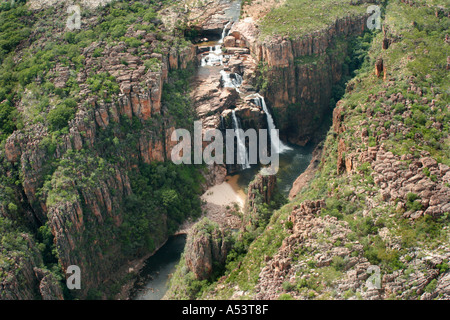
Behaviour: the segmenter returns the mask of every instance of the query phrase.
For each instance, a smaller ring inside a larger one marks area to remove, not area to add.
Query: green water
[[[287,151],[279,155],[280,168],[277,174],[277,181],[279,189],[286,197],[288,195],[293,183],[301,173],[305,171],[309,164],[312,158],[313,145],[308,145],[304,147],[289,145],[292,150]],[[241,189],[245,190],[250,182],[254,179],[254,177],[260,170],[260,165],[253,165],[251,168],[237,173],[238,177],[238,184]]]
[[[186,242],[186,235],[178,235],[170,238],[168,240],[156,253],[145,261],[145,264],[141,271],[137,282],[143,282],[145,285],[137,285],[135,286],[131,295],[131,299],[136,300],[159,300],[163,297],[167,290],[169,277],[175,270],[175,268],[179,261]]]
[[[171,237],[163,247],[156,252],[153,256],[146,260],[145,265],[141,271],[137,282],[142,284],[134,287],[131,298],[135,300],[159,300],[163,297],[167,290],[169,277],[175,270],[185,246],[186,240],[186,235],[178,235],[180,236]],[[277,174],[278,184],[279,189],[284,195],[288,195],[293,183],[299,175],[305,171],[311,161],[313,148],[312,146],[301,147],[297,146],[289,145],[292,149],[279,155],[280,168]],[[254,177],[260,171],[260,166],[254,164],[252,167],[238,173],[238,184],[241,189],[245,190]],[[231,1],[229,9],[225,12],[231,21],[238,21],[240,12],[240,1]],[[224,67],[210,67],[198,67],[197,76],[200,79],[208,76],[210,72],[218,72]],[[216,42],[213,43],[203,44],[204,45],[215,45]]]

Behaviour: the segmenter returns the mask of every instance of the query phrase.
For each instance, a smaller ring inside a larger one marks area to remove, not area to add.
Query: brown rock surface
[[[204,219],[197,223],[189,232],[185,250],[185,258],[186,264],[190,271],[192,271],[197,279],[201,280],[209,278],[212,274],[216,263],[222,264],[225,262],[227,254],[230,248],[230,243],[228,239],[228,236],[225,231],[219,228],[217,224],[213,223],[207,219]]]

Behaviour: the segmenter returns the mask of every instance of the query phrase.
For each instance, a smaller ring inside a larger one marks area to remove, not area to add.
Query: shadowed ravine
[[[137,300],[158,300],[163,297],[168,288],[168,282],[171,273],[175,271],[175,267],[181,256],[186,240],[186,235],[180,235],[170,238],[164,246],[158,250],[156,254],[147,259],[132,293],[131,298]],[[311,160],[312,150],[312,146],[301,147],[297,146],[288,146],[279,140],[279,152],[280,168],[277,175],[279,183],[278,184],[281,192],[287,197],[294,181],[305,169]],[[230,10],[226,10],[226,16],[231,20],[225,26],[220,39],[216,41],[211,41],[207,43],[210,47],[210,53],[204,56],[196,72],[196,77],[201,77],[204,73],[208,74],[212,72],[220,73],[226,87],[235,87],[239,93],[240,81],[237,73],[231,79],[229,73],[225,72],[223,69],[221,44],[229,29],[238,18],[240,8],[238,0],[231,4]],[[243,193],[258,172],[262,168],[258,165],[248,165],[248,158],[247,158],[240,171],[232,176],[236,176],[232,185],[233,189],[240,188],[235,192]],[[256,94],[258,101],[258,106],[262,107],[263,99],[262,95]],[[241,149],[243,153],[241,157],[249,157],[241,140]],[[274,128],[275,125],[270,114],[267,118],[269,123],[269,127]],[[235,117],[236,122],[240,121]],[[275,137],[277,142],[279,137]]]

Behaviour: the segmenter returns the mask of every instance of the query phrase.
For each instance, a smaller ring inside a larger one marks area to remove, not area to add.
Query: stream
[[[146,285],[136,284],[130,297],[134,300],[161,300],[168,288],[168,283],[169,277],[175,270],[177,264],[178,264],[186,242],[186,235],[178,235],[169,238],[165,244],[152,256],[146,260],[143,267],[140,272],[139,278]]]
[[[186,235],[178,235],[172,237],[152,256],[146,260],[144,266],[140,272],[138,284],[133,289],[130,299],[139,300],[160,300],[167,291],[170,274],[174,272],[183,251],[186,241]],[[240,13],[240,1],[232,1],[228,10],[225,10],[225,15],[229,20],[224,29],[220,40],[203,43],[202,46],[209,45],[209,52],[202,57],[201,63],[197,71],[198,78],[210,72],[219,72],[226,87],[235,87],[238,92],[243,78],[237,74],[230,74],[223,70],[223,53],[221,47],[223,40],[234,22],[238,21]],[[277,174],[279,191],[287,197],[294,181],[308,166],[312,157],[313,146],[308,145],[303,147],[287,145],[280,141],[277,135],[270,138],[279,142],[279,170]],[[241,193],[245,190],[261,168],[257,165],[250,166],[246,158],[240,172],[233,175],[234,187],[240,189]],[[269,128],[275,128],[275,124],[262,96],[257,93],[255,95],[255,103],[265,111]],[[238,139],[238,157],[247,157],[246,145]],[[240,122],[233,112],[233,129],[240,128]]]

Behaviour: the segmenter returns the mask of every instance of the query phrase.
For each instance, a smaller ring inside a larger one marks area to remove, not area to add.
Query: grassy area
[[[450,152],[448,140],[450,117],[448,108],[450,79],[446,64],[448,48],[443,42],[450,26],[448,19],[436,17],[434,4],[444,4],[440,1],[417,2],[413,7],[394,0],[389,2],[384,23],[390,39],[394,39],[388,50],[382,50],[383,33],[379,33],[373,38],[367,58],[351,83],[353,88],[344,95],[341,101],[344,111],[346,131],[338,136],[331,128],[324,143],[324,154],[316,176],[308,186],[293,202],[286,205],[276,212],[268,226],[251,244],[246,255],[229,268],[226,278],[202,297],[229,298],[238,290],[244,291],[243,300],[252,296],[261,270],[265,265],[265,258],[273,256],[278,250],[290,226],[286,221],[294,206],[306,200],[326,199],[326,207],[322,210],[321,216],[334,216],[350,230],[346,239],[333,245],[351,248],[358,246],[358,250],[352,249],[352,257],[364,257],[372,264],[380,266],[382,274],[402,271],[406,280],[413,272],[427,272],[424,266],[408,265],[412,248],[423,250],[437,250],[448,242],[448,230],[450,222],[448,213],[438,218],[427,216],[412,222],[402,217],[403,211],[380,198],[380,189],[374,182],[370,163],[359,163],[355,173],[349,175],[337,173],[338,141],[343,138],[349,148],[348,153],[378,145],[377,138],[369,139],[369,145],[363,144],[361,136],[356,134],[362,121],[368,120],[365,126],[371,134],[379,135],[382,129],[402,124],[409,130],[406,135],[392,134],[383,142],[389,151],[399,155],[410,153],[417,155],[422,151],[428,151],[438,162],[449,164]],[[334,299],[333,283],[344,276],[343,269],[348,262],[346,258],[334,257],[330,266],[318,268],[314,262],[314,255],[320,253],[316,248],[301,246],[293,255],[299,269],[294,282],[284,282],[278,299],[289,300],[296,294],[309,299]],[[300,21],[304,15],[310,15],[314,27],[307,26],[311,30],[326,26],[325,19],[344,12],[331,10],[318,19],[319,7],[328,2],[288,1],[286,6],[274,10],[263,22],[263,32],[266,36],[272,33],[294,34],[291,22],[282,25],[276,23],[285,13],[288,21]],[[374,75],[374,66],[376,59],[381,56],[387,66],[387,81]],[[400,93],[412,102],[407,113],[405,105],[389,101],[390,95]],[[416,194],[409,193],[406,204],[407,210],[419,210],[421,206]],[[361,298],[361,293],[348,289],[340,298]],[[316,243],[328,243],[327,234],[314,236]],[[431,125],[430,118],[443,124],[442,130],[435,130]],[[316,57],[305,57],[296,63],[315,63]],[[431,292],[436,288],[436,281],[431,281],[424,291]],[[409,90],[411,84],[422,89],[421,96]],[[439,265],[439,273],[447,272],[448,264]],[[296,5],[310,3],[315,16],[310,10]],[[386,96],[374,101],[368,99],[369,95]],[[379,121],[389,113],[393,118],[388,121]],[[390,234],[389,240],[381,236],[387,229]],[[417,297],[414,290],[408,298]],[[423,174],[433,178],[425,169]],[[402,166],[406,167],[410,164],[406,160]],[[433,100],[434,107],[430,108],[429,103]],[[391,241],[399,244],[393,248]],[[310,275],[302,280],[301,275]],[[376,201],[375,206],[368,201]],[[374,114],[370,120],[368,114]]]
[[[311,32],[321,30],[328,27],[339,18],[364,14],[367,9],[368,4],[358,5],[351,5],[351,0],[323,0],[319,1],[303,0],[286,0],[284,4],[271,10],[264,18],[261,22],[261,36],[264,38],[274,35],[287,35],[292,38],[296,38]]]

